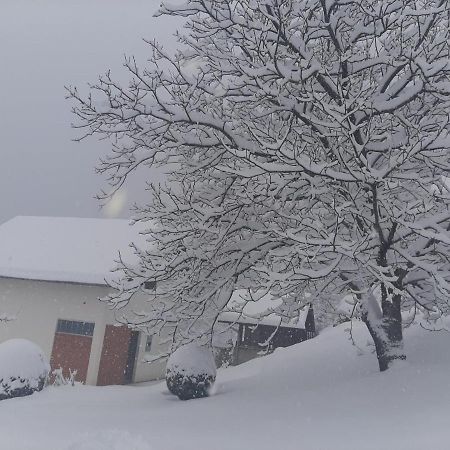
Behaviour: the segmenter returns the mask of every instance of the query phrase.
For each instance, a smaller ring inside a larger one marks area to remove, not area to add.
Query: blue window
[[[78,321],[65,320],[59,319],[57,323],[57,327],[56,332],[62,333],[79,335],[86,336],[93,336],[95,323]]]

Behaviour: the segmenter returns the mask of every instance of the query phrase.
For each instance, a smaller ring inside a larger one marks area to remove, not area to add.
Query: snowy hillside
[[[378,372],[375,358],[367,344],[368,336],[361,324],[354,324],[353,336],[359,348],[352,346],[344,326],[328,330],[315,339],[290,348],[277,350],[273,355],[237,367],[219,371],[216,393],[210,398],[183,402],[168,394],[163,383],[150,386],[50,388],[31,397],[8,400],[0,403],[0,424],[4,432],[0,445],[1,450],[188,450],[195,449],[238,450],[245,449],[372,450],[389,449],[404,450],[425,449],[442,450],[450,448],[450,357],[448,332],[429,333],[418,327],[405,331],[409,361],[382,375]]]

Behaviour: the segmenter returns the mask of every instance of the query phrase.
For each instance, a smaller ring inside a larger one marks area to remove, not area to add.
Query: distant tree
[[[158,282],[148,310],[129,319],[139,325],[168,330],[178,344],[209,335],[220,312],[225,308],[235,287],[249,289],[249,301],[256,301],[267,292],[284,299],[277,311],[283,319],[295,316],[305,303],[332,304],[345,296],[352,296],[373,338],[381,371],[387,369],[393,360],[405,358],[402,342],[402,309],[420,310],[430,319],[450,313],[450,212],[449,208],[450,120],[450,3],[446,0],[230,0],[189,0],[179,6],[163,6],[159,14],[186,16],[186,34],[179,34],[180,50],[172,57],[157,42],[148,42],[151,53],[147,68],[140,68],[132,57],[125,62],[132,79],[127,87],[116,83],[109,73],[92,86],[88,98],[69,88],[69,96],[77,102],[74,111],[85,134],[113,140],[112,153],[102,161],[97,171],[108,174],[113,190],[120,188],[140,166],[161,166],[168,176],[166,185],[149,184],[149,203],[136,208],[136,220],[149,223],[150,249],[139,250],[140,264],[136,267],[123,267],[126,274],[109,301],[118,308],[130,304],[146,279]]]

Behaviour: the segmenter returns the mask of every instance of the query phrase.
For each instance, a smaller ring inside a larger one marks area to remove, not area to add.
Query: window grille
[[[95,324],[96,323],[78,321],[66,320],[58,319],[57,325],[56,332],[70,334],[86,336],[93,336]]]

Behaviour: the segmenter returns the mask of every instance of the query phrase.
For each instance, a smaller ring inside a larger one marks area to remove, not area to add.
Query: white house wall
[[[114,313],[108,309],[106,305],[97,299],[106,296],[109,290],[108,286],[27,280],[7,278],[0,278],[0,313],[17,317],[12,321],[0,325],[0,342],[13,338],[25,338],[31,340],[41,347],[45,354],[50,358],[58,319],[92,322],[95,324],[86,382],[92,385],[96,384],[106,324],[115,324]],[[165,368],[165,362],[158,362],[150,365],[143,360],[150,355],[145,353],[146,336],[141,333],[134,375],[134,382],[149,381],[163,377]],[[152,341],[152,354],[161,352],[160,340],[155,336]]]
[[[152,336],[151,352],[146,354],[145,349],[147,336],[141,333],[139,342],[138,355],[136,362],[134,378],[134,382],[144,382],[144,381],[160,379],[164,377],[166,364],[166,360],[159,360],[155,361],[150,364],[145,361],[149,358],[160,353],[165,352],[169,345],[161,343],[162,339],[157,336]]]
[[[164,339],[157,335],[152,335],[151,351],[146,354],[146,347],[147,335],[141,332],[139,337],[138,348],[133,379],[134,382],[142,382],[164,378],[166,365],[166,360],[159,360],[149,363],[148,359],[167,352],[168,344],[164,343]],[[143,291],[136,293],[133,299],[132,308],[136,311],[144,311],[148,308],[146,306],[149,298],[148,294]],[[129,311],[127,307],[124,311],[126,316]]]
[[[87,384],[96,384],[106,322],[113,321],[111,312],[106,310],[106,306],[97,300],[108,292],[106,286],[87,285],[14,279],[0,279],[0,312],[17,317],[13,321],[0,325],[0,342],[12,338],[26,338],[40,346],[49,359],[51,355],[55,331],[58,319],[93,322],[95,325],[87,376]]]

